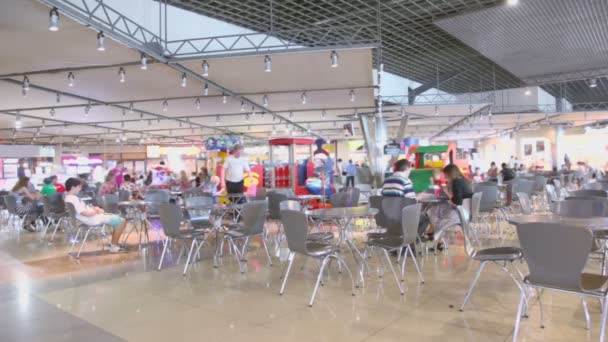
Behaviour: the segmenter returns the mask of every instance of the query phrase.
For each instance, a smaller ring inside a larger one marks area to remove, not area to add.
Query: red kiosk
[[[301,146],[308,146],[306,154],[308,163],[310,163],[313,151],[314,140],[307,138],[277,138],[269,140],[269,159],[271,167],[270,184],[270,188],[289,188],[293,190],[295,194],[306,194],[307,192],[304,187],[298,185],[298,174],[297,159],[296,155],[298,150],[302,150]],[[279,161],[275,160],[275,149],[280,146],[287,147],[287,161]],[[307,174],[312,172],[312,165],[307,165]]]

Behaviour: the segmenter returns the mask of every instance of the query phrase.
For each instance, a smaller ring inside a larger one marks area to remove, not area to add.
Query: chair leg
[[[407,258],[408,254],[407,249],[409,249],[409,246],[408,246],[403,257],[403,259],[401,265],[401,281],[403,282],[405,281],[405,277]],[[400,257],[402,250],[403,252],[403,247],[398,250],[399,255]]]
[[[339,257],[336,252],[336,254],[332,254],[331,257],[336,259],[338,262],[339,263],[343,264],[344,267],[349,275],[351,279],[352,293],[353,296],[355,296],[355,291],[356,285],[352,274],[350,270],[342,258]]]
[[[398,287],[401,294],[402,296],[404,293],[404,291],[400,281],[394,267],[389,255],[388,251],[386,249],[382,249],[389,266],[394,277]]]
[[[412,257],[413,262],[418,274],[420,283],[424,284],[425,281],[424,280],[423,275],[417,261],[417,259],[412,250],[410,246],[408,246],[406,250],[406,256],[408,251]]]
[[[608,314],[608,299],[604,297],[603,302],[603,308],[601,325],[600,338],[600,342],[604,342],[605,340],[605,330],[606,322]]]
[[[51,237],[50,241],[53,242],[57,231],[61,224],[64,220],[64,219],[62,216],[56,223],[52,234]]]
[[[321,282],[324,270],[328,262],[329,258],[329,256],[328,256],[323,259],[320,270],[318,274],[317,280],[309,303],[310,308],[313,304],[315,299],[318,288]]]
[[[522,313],[524,304],[524,299],[526,296],[526,287],[522,286],[520,293],[520,299],[517,312],[514,330],[513,333],[513,342],[516,342],[519,330]]]
[[[90,231],[91,231],[90,227],[86,232],[85,234],[82,242],[78,252],[76,258],[79,259],[81,252],[85,244]]]
[[[591,324],[590,317],[588,309],[588,306],[585,297],[581,297],[582,305],[583,305],[583,309],[585,316],[586,324],[586,328],[587,330],[591,330]]]
[[[170,238],[169,237],[165,237],[167,238],[163,241],[163,249],[161,255],[161,256],[157,270],[159,271],[162,269],[162,266],[166,252],[168,248]]]
[[[544,312],[542,302],[542,296],[543,292],[542,289],[536,289],[536,291],[538,299],[540,315],[540,326],[543,330],[544,328]],[[523,285],[521,291],[524,291],[524,289]]]
[[[483,269],[486,264],[486,262],[482,262],[468,290],[466,294],[462,305],[461,306],[460,311],[462,312],[464,309],[464,307],[468,300],[478,280]]]
[[[289,275],[293,262],[295,258],[295,254],[294,252],[290,252],[289,255],[289,262],[285,271],[284,276],[283,274],[283,279],[280,291],[279,295],[280,294],[281,296],[284,292],[285,287],[287,282],[287,279]]]
[[[192,240],[192,241],[190,249],[188,255],[186,263],[183,272],[184,277],[186,274],[192,258],[193,252],[195,248],[197,241],[194,237]]]
[[[270,255],[266,241],[263,237],[262,240],[262,241],[266,255],[268,259],[269,265],[272,266],[273,266],[272,260]]]
[[[71,253],[80,234],[81,230],[79,229],[77,229],[76,235],[74,237],[71,242],[71,245],[68,253]]]

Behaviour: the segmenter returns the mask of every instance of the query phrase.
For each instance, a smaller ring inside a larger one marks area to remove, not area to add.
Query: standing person
[[[509,181],[515,178],[515,173],[512,168],[508,167],[509,166],[505,163],[502,163],[501,166],[502,170],[500,172],[503,181]]]
[[[512,168],[514,167],[515,159],[513,155],[511,155],[509,160],[507,164],[508,168]]]
[[[487,172],[486,174],[489,181],[496,181],[497,179],[498,173],[498,169],[495,162],[491,162],[490,168]]]
[[[153,175],[152,171],[148,171],[147,175],[144,181],[144,185],[146,186],[150,186],[152,184],[153,180]]]
[[[225,188],[228,194],[242,194],[244,191],[244,178],[245,172],[250,172],[248,160],[242,156],[243,146],[239,144],[236,144],[233,153],[228,157],[224,163],[223,168]]]
[[[335,166],[336,168],[336,173],[337,177],[335,177],[336,180],[338,184],[343,184],[344,171],[343,168],[343,160],[340,158],[338,158]]]
[[[113,194],[117,192],[118,188],[116,183],[114,174],[110,172],[106,175],[105,182],[100,186],[98,195],[104,195]],[[66,185],[66,189],[67,191],[67,187]]]
[[[115,178],[115,182],[118,188],[121,186],[123,181],[124,181],[124,177],[125,173],[127,170],[124,166],[122,161],[120,161],[115,168],[111,171],[110,172],[114,174]]]
[[[65,199],[65,203],[70,203],[74,206],[76,213],[76,219],[86,225],[92,226],[104,224],[113,228],[110,247],[110,253],[123,253],[127,251],[124,248],[119,246],[120,237],[126,226],[126,220],[122,219],[120,216],[112,214],[106,214],[103,209],[96,207],[87,207],[85,203],[77,196],[82,188],[82,182],[76,178],[69,178],[66,182],[65,186],[67,193]]]
[[[353,188],[355,184],[356,167],[353,163],[352,158],[347,165],[345,170],[346,172],[346,182],[345,187],[348,187],[350,183]]]

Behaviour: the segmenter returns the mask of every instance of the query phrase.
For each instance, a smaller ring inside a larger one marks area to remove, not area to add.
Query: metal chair
[[[522,253],[521,249],[514,247],[498,247],[482,249],[477,249],[471,244],[469,220],[467,211],[462,206],[458,206],[457,210],[460,217],[461,226],[464,239],[464,247],[466,252],[469,257],[480,262],[479,268],[466,294],[459,311],[463,311],[465,306],[471,295],[474,288],[477,283],[483,269],[487,263],[493,263],[510,276],[517,286],[521,288],[521,284],[511,272],[507,268],[507,264],[522,259]],[[517,272],[521,274],[517,268],[513,266]]]
[[[97,225],[87,225],[79,221],[76,216],[77,214],[75,209],[72,203],[65,203],[69,218],[71,222],[72,226],[76,231],[76,234],[72,241],[68,254],[71,252],[81,233],[84,229],[84,235],[78,251],[75,258],[79,259],[83,248],[87,241],[87,239],[91,233],[96,233],[102,240],[102,252],[105,248],[105,245],[103,243],[103,238],[108,236],[103,230],[105,228],[105,224]]]
[[[131,198],[131,192],[127,190],[119,190],[118,195],[119,201],[123,202],[125,201],[129,201]]]
[[[186,230],[181,230],[183,219],[182,211],[177,204],[170,203],[163,203],[159,204],[160,221],[164,233],[166,237],[163,243],[163,249],[159,263],[158,268],[160,272],[169,244],[173,241],[178,241],[187,242],[191,241],[187,259],[182,275],[186,275],[191,261],[196,256],[200,256],[200,249],[206,241],[208,235],[204,231],[188,229]],[[181,249],[179,254],[177,264],[185,249],[185,244]]]
[[[16,222],[17,224],[18,225],[14,227],[20,227],[22,226],[24,222],[24,218],[20,216],[17,212],[17,199],[15,195],[11,194],[10,194],[3,197],[6,208],[8,212],[8,216],[7,221],[9,222],[13,221],[13,226]]]
[[[341,188],[338,193],[346,193],[347,197],[344,201],[345,205],[341,205],[341,207],[350,207],[357,206],[359,202],[361,191],[359,188],[353,187],[350,187],[346,188]]]
[[[380,197],[381,200],[378,214],[375,216],[380,218],[382,226],[386,230],[383,232],[369,232],[367,235],[368,239],[379,239],[399,237],[403,234],[401,218],[403,208],[416,204],[417,200],[413,198],[397,197],[393,197],[371,196],[374,197]]]
[[[547,203],[550,207],[551,205],[551,204],[559,201],[560,199],[557,194],[555,189],[554,185],[550,184],[546,184],[545,187],[545,188]]]
[[[535,182],[531,180],[520,178],[516,178],[512,180],[512,194],[515,194],[512,199],[517,201],[517,196],[516,198],[517,193],[525,193],[529,195],[527,196],[532,196],[533,191]]]
[[[309,306],[313,305],[315,298],[325,270],[328,266],[331,259],[336,259],[339,264],[347,271],[351,279],[352,291],[352,295],[355,296],[355,284],[350,270],[346,264],[338,254],[338,247],[332,244],[328,244],[310,241],[308,238],[308,218],[304,212],[293,210],[285,210],[281,212],[281,220],[285,229],[285,232],[290,253],[288,258],[289,262],[283,276],[283,280],[280,291],[281,296],[284,292],[287,282],[296,254],[321,260],[321,264],[317,279],[311,298],[309,302]]]
[[[380,239],[369,239],[366,245],[363,255],[364,260],[367,256],[368,247],[374,250],[378,248],[383,250],[385,258],[388,263],[401,294],[404,295],[404,290],[401,284],[404,280],[405,276],[405,268],[408,254],[412,257],[420,282],[424,284],[424,280],[411,246],[417,242],[418,232],[418,227],[421,210],[421,204],[412,204],[401,208],[397,215],[389,211],[387,213],[387,227],[392,227],[396,217],[399,223],[400,232],[392,232],[392,234]],[[399,279],[394,268],[393,263],[390,258],[389,253],[394,251],[400,253],[404,248],[405,254],[402,261],[401,270],[401,282]],[[398,205],[398,202],[387,202],[388,198],[383,201],[383,208],[389,206]],[[360,270],[361,279],[363,280],[364,265],[362,262]],[[381,257],[377,255],[378,259],[381,263]]]
[[[51,237],[50,242],[54,241],[54,238],[59,227],[67,217],[67,213],[64,200],[63,198],[63,194],[58,193],[42,197],[43,203],[43,216],[47,218],[48,221],[45,226],[42,236],[46,236],[49,227],[53,226],[53,232]]]
[[[207,196],[193,196],[184,198],[184,205],[186,209],[187,217],[189,221],[193,228],[197,229],[201,228],[205,229],[212,228],[213,224],[211,221],[211,213],[212,207],[214,203],[214,198]]]
[[[535,289],[538,296],[541,319],[541,328],[543,328],[543,311],[541,299],[543,290],[553,290],[582,296],[588,330],[591,326],[586,302],[583,297],[599,298],[602,303],[602,312],[600,336],[600,341],[604,341],[606,319],[608,315],[608,277],[595,274],[583,273],[591,248],[593,239],[593,233],[588,229],[577,228],[561,224],[547,223],[530,223],[517,226],[518,237],[529,268],[529,274],[524,279],[520,294],[520,298],[512,341],[517,341],[520,325],[521,316],[526,301],[529,288]]]
[[[579,190],[570,192],[571,197],[572,196],[579,197],[597,197],[608,198],[608,191],[603,190],[587,189],[582,189],[584,190]]]
[[[243,266],[246,266],[246,259],[243,259],[246,255],[249,242],[252,237],[261,236],[262,243],[270,266],[272,266],[272,261],[264,236],[264,225],[266,217],[266,212],[268,207],[268,203],[264,201],[257,201],[244,204],[242,214],[243,222],[237,224],[235,229],[228,230],[225,235],[235,253],[234,254],[237,259],[241,273],[245,271]],[[238,248],[236,242],[240,240],[243,241],[241,248]]]
[[[107,195],[103,195],[98,197],[98,205],[105,211],[103,212],[114,214],[119,214],[119,208],[118,204],[119,200],[119,195],[115,194],[109,194]]]
[[[564,216],[577,218],[596,217],[601,217],[608,216],[608,199],[597,197],[593,198],[589,197],[583,197],[581,198],[571,198],[555,203],[553,207],[553,212],[559,215]]]
[[[345,192],[340,192],[333,194],[330,198],[330,203],[333,208],[339,208],[348,207],[349,205],[349,194]]]
[[[524,193],[518,193],[518,199],[520,206],[522,214],[527,215],[533,214],[532,213],[532,207],[530,199],[528,195]]]

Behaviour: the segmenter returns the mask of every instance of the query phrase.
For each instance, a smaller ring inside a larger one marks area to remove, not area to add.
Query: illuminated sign
[[[151,146],[147,146],[147,150],[146,150],[148,158],[159,158],[164,155],[165,156],[174,155],[172,156],[179,155],[197,156],[202,152],[201,148],[195,146],[179,147],[174,146],[168,147],[164,147],[153,145]]]

